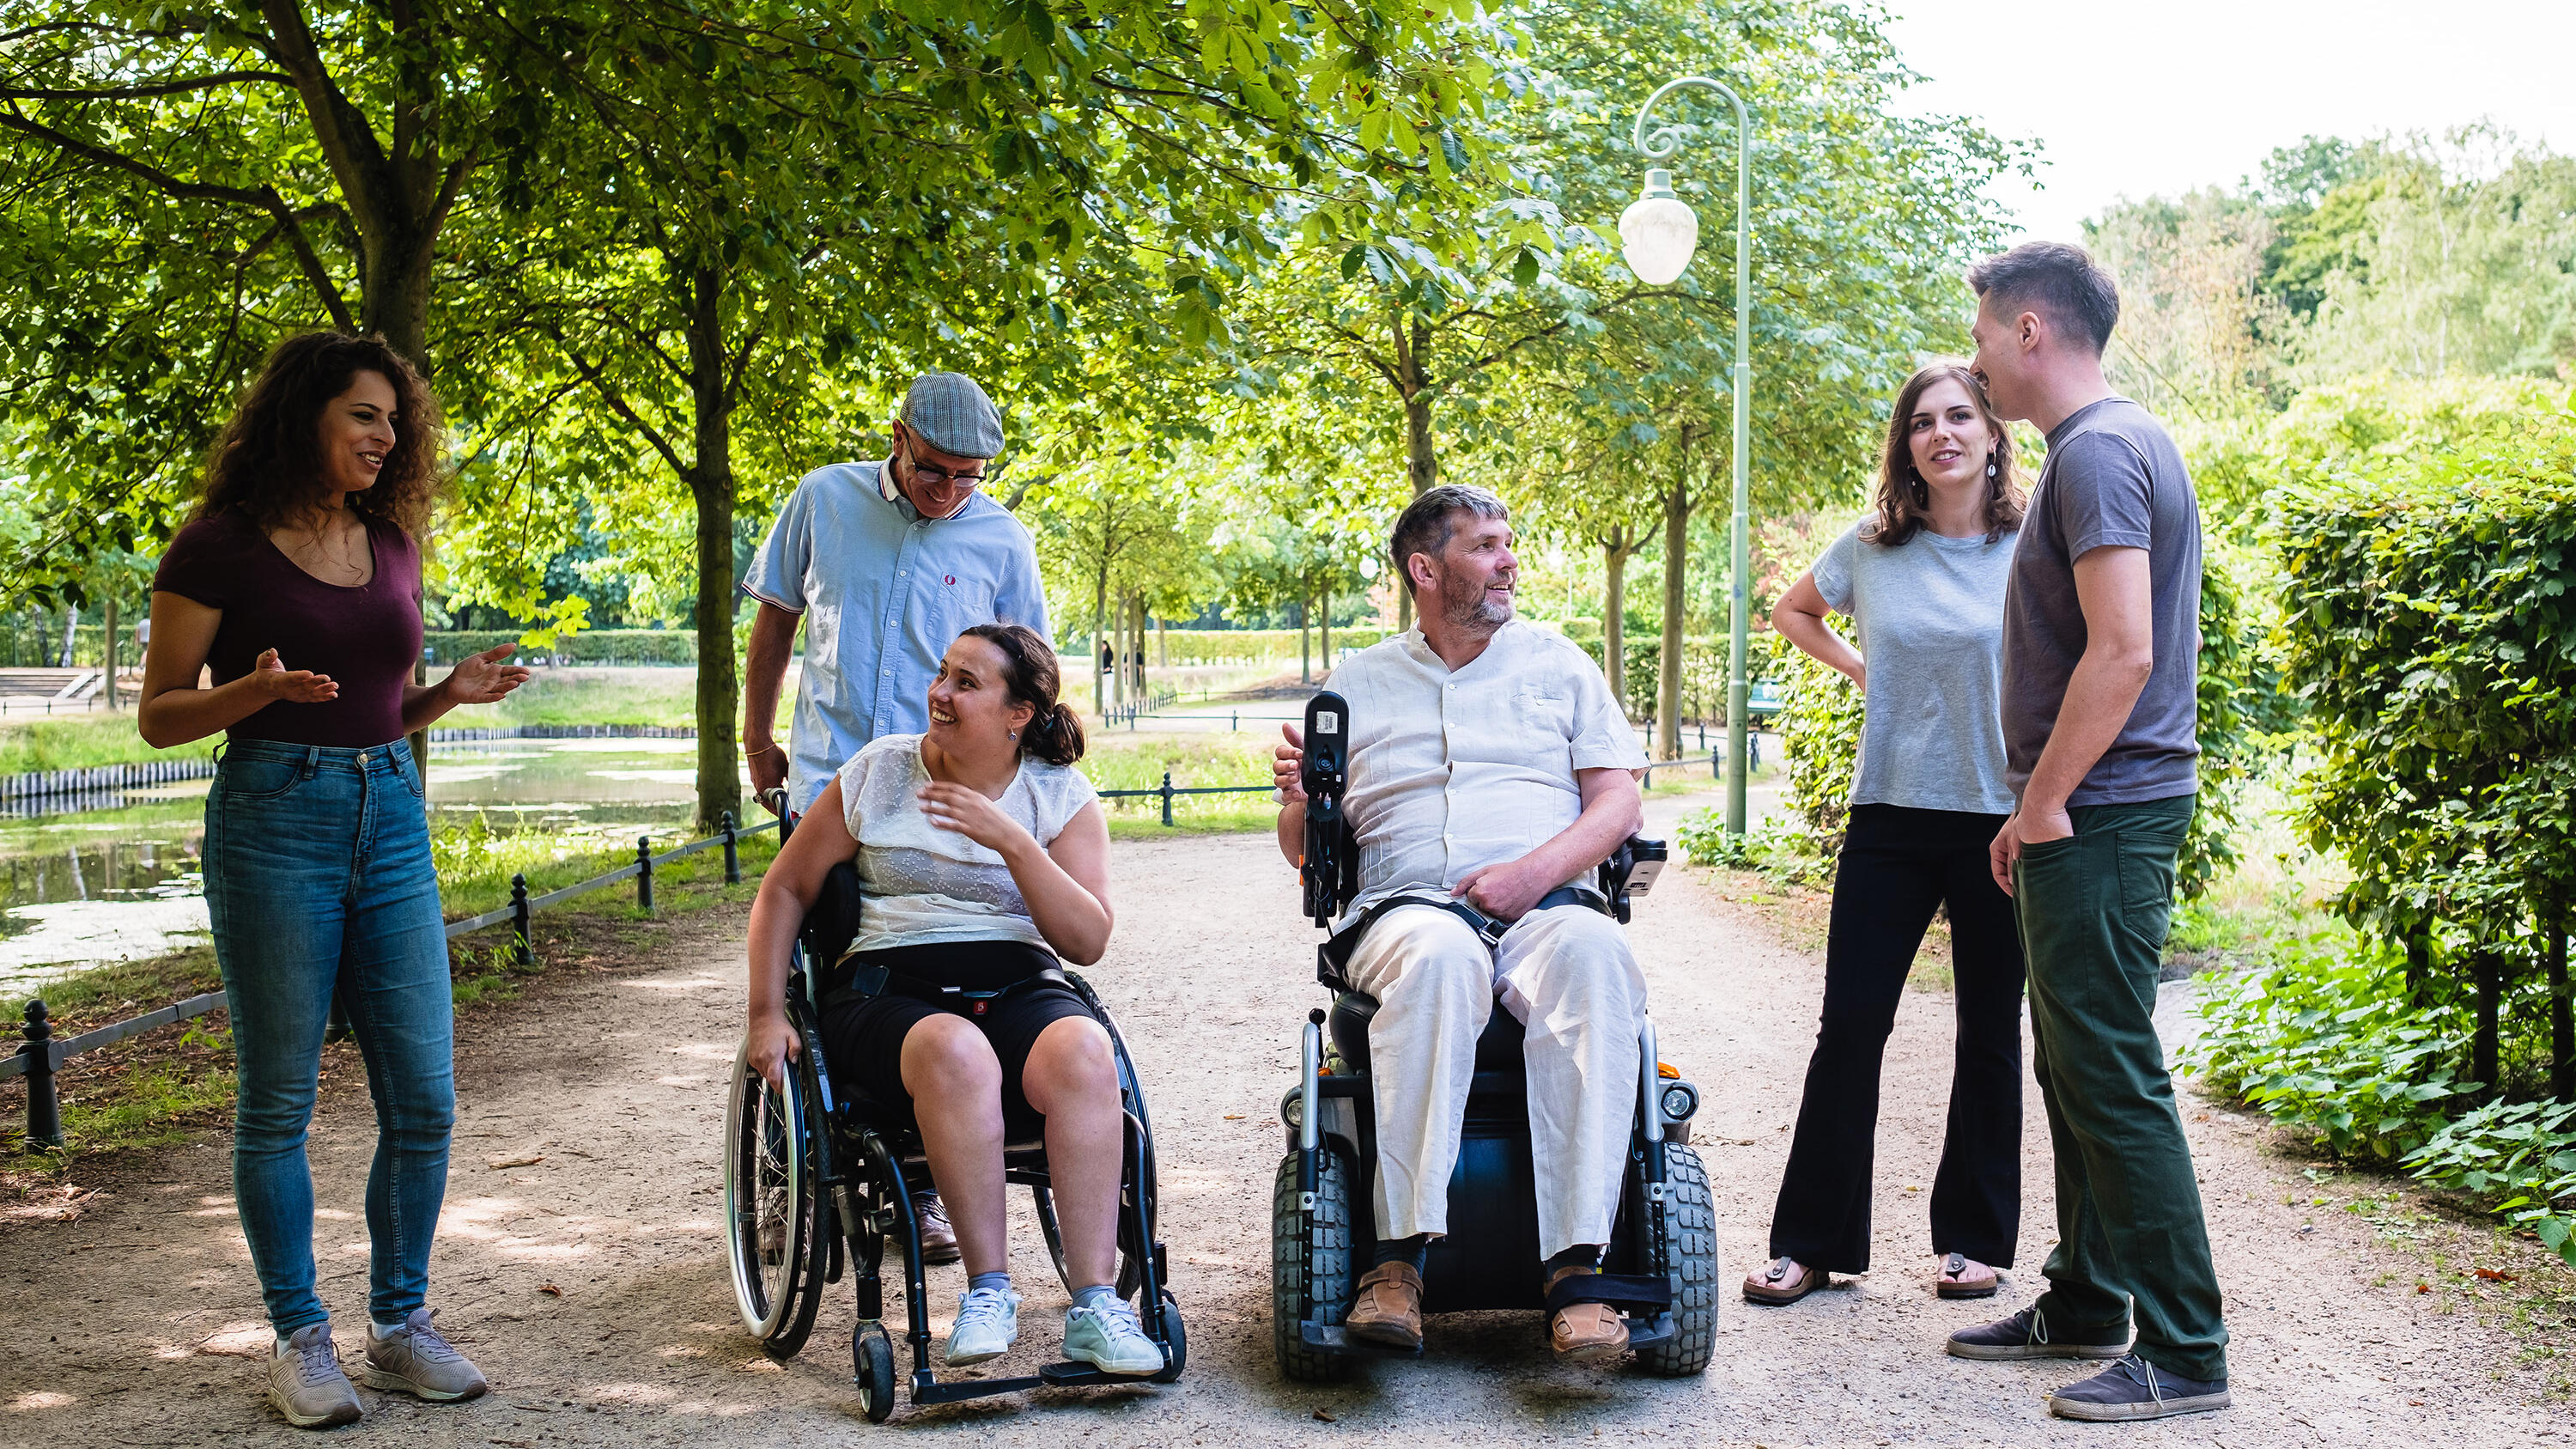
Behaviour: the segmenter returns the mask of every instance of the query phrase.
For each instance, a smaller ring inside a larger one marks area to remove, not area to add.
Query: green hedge
[[[1686,719],[1718,720],[1726,717],[1729,639],[1722,635],[1686,635],[1684,643],[1680,715]],[[1661,635],[1649,634],[1640,637],[1622,633],[1622,704],[1632,720],[1646,721],[1656,717],[1661,663]],[[1600,666],[1605,666],[1605,641],[1597,632],[1568,635]],[[1769,678],[1757,664],[1752,672],[1755,678]],[[1759,638],[1754,645],[1758,662]]]
[[[558,637],[554,643],[540,649],[521,649],[521,655],[567,664],[620,665],[695,665],[698,647],[694,630],[587,630]],[[517,631],[431,631],[424,636],[433,667],[451,665],[461,658],[507,643],[518,643],[523,636]]]
[[[2422,998],[2437,971],[2466,977],[2475,987],[2480,1023],[2464,1077],[2496,1091],[2509,1002],[2545,1003],[2553,1045],[2552,1091],[2575,1101],[2565,935],[2576,890],[2576,413],[2563,408],[2455,448],[2414,447],[2365,453],[2274,496],[2273,542],[2284,574],[2281,652],[2287,683],[2308,700],[2317,760],[2301,787],[2301,828],[2313,847],[2338,853],[2353,875],[2337,902],[2349,922],[2409,960],[2409,991]],[[2548,979],[2538,999],[2509,992],[2514,979],[2537,973]]]
[[[1230,630],[1170,629],[1145,637],[1147,659],[1159,668],[1167,659],[1170,666],[1249,664],[1298,659],[1300,652],[1300,630]],[[1379,642],[1395,631],[1372,627],[1335,628],[1330,639],[1336,655],[1345,647],[1366,647]],[[1320,651],[1323,640],[1319,630],[1308,632],[1307,648]]]

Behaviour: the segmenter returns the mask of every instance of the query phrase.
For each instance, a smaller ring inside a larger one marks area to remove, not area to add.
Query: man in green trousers
[[[2202,550],[2196,499],[2181,454],[2154,416],[2110,388],[2100,362],[2120,310],[2115,283],[2080,247],[2035,241],[1977,263],[1968,275],[1979,300],[1974,367],[2000,414],[2041,428],[2049,448],[2009,576],[2005,607],[2003,723],[2015,809],[1990,851],[1997,884],[2014,896],[2027,957],[2035,1071],[2054,1145],[2059,1243],[2044,1267],[2049,1290],[2013,1317],[1952,1335],[1949,1352],[1970,1359],[2116,1359],[2101,1375],[2056,1391],[2050,1405],[2060,1417],[2131,1422],[2229,1406],[2221,1301],[2194,1171],[2153,1017],[2177,859],[2196,801],[2196,667]]]

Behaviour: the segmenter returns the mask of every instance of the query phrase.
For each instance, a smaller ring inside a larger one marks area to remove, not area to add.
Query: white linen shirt
[[[1476,868],[1517,859],[1574,824],[1583,809],[1575,771],[1596,768],[1642,769],[1647,757],[1598,668],[1572,641],[1517,620],[1502,626],[1479,656],[1453,673],[1416,629],[1365,649],[1333,671],[1329,683],[1349,703],[1349,787],[1344,803],[1360,846],[1359,895],[1349,908],[1352,915],[1401,890],[1435,888],[1445,894]],[[1563,884],[1589,884],[1589,866]]]
[[[788,746],[790,810],[806,811],[840,766],[876,737],[927,730],[927,690],[947,649],[967,626],[995,622],[1019,624],[1049,636],[1046,602],[1031,534],[1016,516],[978,490],[948,519],[928,519],[885,485],[880,462],[832,464],[807,476],[782,508],[740,586],[744,594],[805,617],[805,650]]]

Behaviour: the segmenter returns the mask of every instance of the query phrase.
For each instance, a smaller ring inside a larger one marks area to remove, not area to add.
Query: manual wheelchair
[[[1318,952],[1318,979],[1335,994],[1331,1007],[1312,1010],[1301,1036],[1299,1081],[1280,1104],[1288,1151],[1279,1166],[1273,1200],[1273,1317],[1275,1354],[1283,1376],[1300,1382],[1337,1380],[1359,1354],[1403,1354],[1347,1337],[1341,1325],[1371,1242],[1376,1135],[1368,1058],[1368,1029],[1379,1003],[1349,986],[1328,947]],[[1658,1059],[1651,1019],[1641,1028],[1641,1085],[1623,1194],[1599,1278],[1582,1282],[1587,1296],[1621,1310],[1638,1367],[1663,1377],[1698,1374],[1711,1360],[1717,1323],[1719,1270],[1712,1197],[1704,1167],[1687,1139],[1699,1092]],[[1449,1185],[1448,1234],[1432,1243],[1424,1277],[1424,1313],[1550,1307],[1542,1275],[1521,1023],[1499,1004],[1477,1044],[1457,1163]],[[1358,891],[1356,842],[1341,806],[1347,779],[1348,706],[1328,691],[1307,706],[1303,784],[1309,804],[1300,870],[1306,914],[1326,930]],[[1647,891],[1667,856],[1662,842],[1633,837],[1597,871],[1598,892],[1619,923],[1628,922],[1631,896]],[[1488,940],[1498,937],[1501,923],[1486,923]]]
[[[847,862],[835,867],[800,927],[787,982],[787,1015],[802,1044],[783,1091],[772,1088],[739,1051],[729,1085],[725,1131],[726,1240],[733,1284],[743,1325],[776,1359],[795,1356],[812,1332],[825,1286],[853,1271],[858,1320],[852,1343],[853,1372],[866,1418],[883,1423],[896,1401],[894,1350],[883,1322],[883,1255],[890,1239],[899,1250],[913,1364],[908,1393],[917,1407],[1039,1388],[1174,1382],[1186,1365],[1185,1327],[1167,1283],[1165,1246],[1156,1239],[1156,1168],[1146,1103],[1122,1035],[1089,984],[1069,969],[1065,980],[1109,1032],[1126,1122],[1118,1233],[1118,1294],[1135,1300],[1145,1333],[1164,1350],[1165,1367],[1148,1377],[1112,1375],[1078,1362],[1047,1363],[1036,1375],[939,1384],[934,1375],[920,1236],[910,1197],[929,1185],[927,1164],[908,1104],[884,1104],[833,1082],[822,1048],[819,1005],[842,979],[841,959],[857,933],[861,900],[856,872]],[[1030,1189],[1038,1222],[1058,1274],[1071,1292],[1042,1141],[1014,1139],[1005,1143],[1005,1180]]]

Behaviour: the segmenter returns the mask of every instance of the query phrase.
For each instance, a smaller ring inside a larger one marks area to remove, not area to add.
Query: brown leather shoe
[[[942,1201],[935,1191],[913,1194],[912,1204],[920,1234],[922,1259],[925,1264],[944,1264],[958,1261],[962,1255]]]
[[[1391,1347],[1412,1350],[1422,1347],[1422,1279],[1410,1263],[1396,1262],[1376,1265],[1367,1270],[1356,1284],[1352,1306],[1344,1321],[1345,1332],[1352,1337]]]
[[[1551,1319],[1551,1344],[1558,1357],[1571,1362],[1589,1364],[1615,1359],[1626,1351],[1631,1336],[1624,1317],[1613,1307],[1597,1303],[1576,1303],[1560,1309]],[[1561,1268],[1548,1279],[1550,1290],[1570,1275],[1594,1272],[1587,1268],[1570,1266]]]

